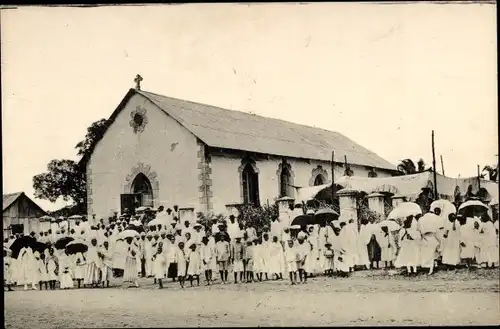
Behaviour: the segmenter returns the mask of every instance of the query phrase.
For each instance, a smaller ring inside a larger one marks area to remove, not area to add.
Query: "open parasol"
[[[305,226],[312,224],[314,224],[314,217],[311,215],[304,214],[306,215],[301,215],[297,216],[291,221],[291,225],[298,225],[302,227]]]
[[[54,218],[47,215],[45,215],[39,218],[39,220],[43,222],[50,221],[53,219],[54,219]]]
[[[389,214],[387,218],[390,219],[405,219],[409,216],[415,216],[419,214],[422,214],[422,211],[420,207],[417,203],[411,202],[403,202],[394,208]]]
[[[85,241],[81,240],[75,240],[68,243],[65,248],[69,255],[70,254],[74,254],[79,253],[79,252],[84,253],[88,251],[88,245]]]
[[[58,239],[55,243],[55,248],[59,250],[65,249],[66,245],[74,240],[74,238],[70,237],[65,237]]]
[[[473,217],[475,214],[487,212],[490,209],[487,205],[482,202],[478,200],[470,200],[461,204],[458,210],[459,213],[469,215],[465,217]]]
[[[46,250],[45,249],[49,248],[49,245],[45,243],[39,241],[35,241],[32,246],[32,248],[34,252],[37,251],[40,253],[42,253]]]
[[[119,233],[118,237],[124,239],[129,238],[133,238],[140,235],[139,234],[137,231],[131,229],[127,229],[120,233]]]
[[[400,225],[394,221],[392,220],[384,220],[379,223],[378,224],[380,228],[384,227],[384,226],[388,228],[388,231],[396,231],[400,229]]]
[[[12,256],[13,258],[17,258],[21,249],[25,247],[29,247],[32,248],[36,241],[36,239],[30,236],[23,236],[18,238],[14,241],[10,247],[12,251]]]
[[[444,199],[433,201],[430,206],[430,212],[434,212],[436,208],[442,209],[441,210],[441,216],[447,219],[450,214],[452,214],[456,213],[456,208],[454,204],[449,201]]]
[[[439,229],[444,227],[444,223],[443,218],[433,213],[429,212],[422,216],[418,221],[418,225],[420,232],[424,234],[427,233],[434,233],[438,231]]]
[[[84,217],[80,215],[73,215],[68,218],[69,219],[75,220],[79,219],[83,219]]]
[[[339,215],[335,210],[328,208],[322,208],[317,211],[314,215],[314,223],[317,224],[328,222],[330,222],[338,219]]]

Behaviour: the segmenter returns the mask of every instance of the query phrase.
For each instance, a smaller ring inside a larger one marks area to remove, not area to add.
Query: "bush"
[[[279,213],[277,203],[272,205],[266,205],[257,207],[250,205],[244,205],[237,208],[240,214],[239,222],[240,220],[247,224],[254,227],[258,234],[262,233],[265,227],[270,228],[271,218],[279,216]]]

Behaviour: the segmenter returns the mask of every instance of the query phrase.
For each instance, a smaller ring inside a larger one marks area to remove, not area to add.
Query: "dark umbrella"
[[[36,241],[37,240],[33,237],[29,236],[23,236],[18,238],[14,241],[10,247],[10,248],[12,252],[12,256],[13,258],[17,258],[21,249],[25,247],[29,247],[32,248]]]
[[[50,246],[45,243],[37,241],[36,241],[32,244],[32,248],[34,252],[37,251],[41,254],[42,253]]]
[[[139,233],[141,233],[145,231],[143,226],[129,225],[128,225],[126,229],[127,230],[133,230]]]
[[[85,242],[78,240],[70,242],[66,246],[66,248],[65,248],[68,254],[84,253],[88,251],[88,246]]]
[[[66,245],[74,240],[74,238],[70,237],[63,237],[56,241],[55,246],[55,248],[59,250],[64,249],[65,249]]]
[[[304,214],[306,215],[300,215],[294,218],[291,223],[291,226],[296,225],[298,225],[302,227],[313,224],[314,218],[312,215]]]
[[[314,220],[315,224],[320,224],[333,221],[338,219],[339,215],[337,212],[332,209],[326,208],[324,208],[317,211],[314,216]]]

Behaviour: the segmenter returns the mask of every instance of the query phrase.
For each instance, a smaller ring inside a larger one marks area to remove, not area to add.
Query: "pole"
[[[332,196],[332,207],[334,204],[334,199],[336,191],[335,190],[335,184],[334,167],[334,159],[335,151],[332,151],[331,171],[332,179],[332,186],[331,190]]]
[[[478,187],[478,193],[481,188],[480,172],[480,165],[477,165],[477,171]]]
[[[437,186],[437,176],[435,152],[434,134],[434,130],[432,130],[432,145],[433,171],[434,189],[435,200],[437,200],[439,199]]]
[[[443,158],[441,154],[440,156],[442,171],[443,176],[445,176],[445,172],[444,167]]]

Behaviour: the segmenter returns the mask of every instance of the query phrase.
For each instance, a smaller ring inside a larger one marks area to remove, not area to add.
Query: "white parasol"
[[[83,216],[79,215],[73,215],[68,218],[69,219],[83,219]]]
[[[133,238],[140,235],[137,231],[129,229],[125,230],[118,235],[119,238],[124,239],[129,238]]]
[[[420,207],[417,203],[411,202],[403,202],[392,210],[389,214],[387,218],[390,219],[406,218],[409,216],[415,216],[419,214],[422,214],[422,211]]]
[[[458,210],[459,212],[469,207],[478,207],[483,208],[486,210],[490,209],[489,208],[487,205],[482,202],[478,200],[470,200],[461,204]]]
[[[418,224],[420,232],[424,234],[425,233],[430,233],[430,232],[434,233],[438,231],[439,229],[444,227],[444,223],[443,218],[433,213],[427,213],[421,217],[418,221]]]
[[[454,204],[449,201],[444,199],[440,199],[435,201],[431,203],[430,210],[432,212],[434,212],[437,207],[441,210],[441,216],[447,219],[449,215],[452,214],[456,213],[456,208]]]
[[[394,221],[392,220],[385,220],[378,223],[378,225],[380,228],[384,227],[384,226],[388,228],[389,231],[396,231],[400,229],[400,225]]]

